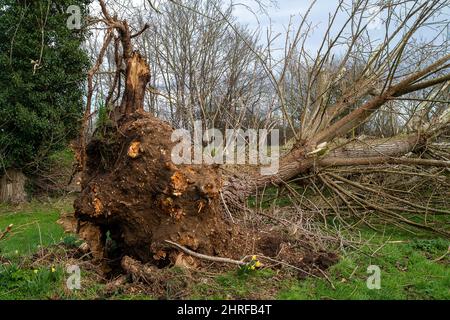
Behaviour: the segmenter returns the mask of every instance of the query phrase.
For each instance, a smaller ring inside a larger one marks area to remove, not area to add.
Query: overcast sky
[[[273,34],[285,34],[291,17],[294,26],[299,25],[302,20],[300,16],[306,13],[311,3],[311,0],[278,0],[275,6],[273,5],[267,8],[268,16],[261,14],[254,14],[248,10],[249,6],[254,12],[259,8],[255,0],[241,0],[234,3],[242,3],[246,5],[237,5],[234,10],[234,14],[240,23],[248,25],[252,29],[260,28],[265,32],[270,25]],[[307,43],[307,47],[311,50],[318,49],[322,40],[322,36],[326,29],[328,22],[329,15],[334,12],[338,4],[338,0],[317,0],[310,12],[308,19],[314,25],[314,29]],[[345,19],[343,14],[336,19],[336,26],[340,26],[344,23]],[[281,35],[274,44],[281,48],[284,44],[284,39]]]
[[[271,26],[272,35],[281,34],[272,45],[272,49],[282,49],[284,46],[284,35],[288,26],[290,18],[292,17],[293,27],[298,26],[302,20],[300,15],[304,15],[307,11],[312,1],[311,0],[223,0],[224,4],[231,2],[235,4],[233,13],[241,24],[246,25],[253,30],[259,29],[263,37],[263,44],[265,44],[265,38],[266,30]],[[311,52],[317,51],[321,43],[328,24],[329,15],[333,14],[340,0],[317,0],[308,16],[308,20],[314,27],[314,31],[310,33],[307,43],[305,48]],[[381,39],[384,35],[383,16],[386,13],[377,14],[379,0],[371,0],[372,5],[363,15],[367,17],[374,17],[370,26],[371,39]],[[346,13],[342,12],[337,16],[333,30],[336,31],[344,24],[347,17]],[[259,7],[257,1],[261,1],[267,5],[267,15],[257,11]],[[416,34],[423,38],[432,37],[434,33],[423,29]],[[439,19],[450,20],[450,6],[445,12],[445,17]],[[137,6],[141,6],[144,0],[131,0],[131,2]],[[168,0],[151,0],[156,6]],[[346,2],[349,6],[353,0],[347,0]],[[429,0],[416,0],[422,3]]]
[[[262,14],[254,14],[247,9],[249,7],[256,11],[258,7],[256,0],[234,0],[233,3],[242,3],[246,5],[237,5],[234,10],[234,14],[242,24],[246,24],[252,29],[260,28],[264,31],[270,26],[274,34],[280,33],[284,34],[289,23],[290,17],[293,17],[293,24],[298,26],[301,21],[300,15],[304,15],[307,11],[311,3],[311,0],[278,0],[275,5],[268,7],[267,10],[269,17]],[[312,51],[317,50],[320,45],[327,27],[330,14],[333,14],[338,4],[339,0],[317,0],[312,9],[308,17],[308,21],[312,22],[315,28],[308,39],[307,48]],[[383,14],[377,14],[378,8],[377,4],[379,0],[373,0],[373,4],[369,9],[365,15],[374,17],[370,24],[368,29],[372,36],[379,38],[384,37]],[[338,15],[334,25],[336,30],[344,24],[346,19],[346,14],[344,13]],[[425,39],[434,35],[434,32],[426,29],[421,29],[416,35]],[[438,19],[446,21],[450,20],[450,5]],[[283,47],[284,43],[283,37],[279,37],[275,44],[278,47]],[[262,0],[266,3],[270,2],[267,0]],[[450,37],[449,33],[447,30],[447,37]],[[428,0],[417,0],[421,2]],[[351,1],[346,2],[351,4]]]

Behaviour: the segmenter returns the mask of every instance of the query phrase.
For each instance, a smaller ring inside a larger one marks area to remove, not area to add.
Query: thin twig
[[[11,230],[13,226],[13,224],[10,224],[10,225],[6,227],[6,228],[0,235],[0,240],[3,240],[6,236],[9,232],[10,233]]]

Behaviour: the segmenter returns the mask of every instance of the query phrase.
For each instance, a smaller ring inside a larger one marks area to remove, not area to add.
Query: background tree
[[[42,168],[51,152],[65,148],[69,140],[75,137],[78,132],[82,111],[83,83],[88,62],[88,56],[82,48],[84,33],[79,30],[72,30],[67,27],[67,20],[70,15],[65,12],[70,5],[77,5],[86,12],[89,1],[84,0],[68,1],[27,1],[1,0],[0,5],[0,97],[0,173],[2,177],[0,188],[1,194],[0,201],[23,201],[25,197],[24,188],[24,174],[32,176]]]

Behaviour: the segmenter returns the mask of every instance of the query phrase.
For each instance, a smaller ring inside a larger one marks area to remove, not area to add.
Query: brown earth
[[[106,242],[107,234],[116,244],[116,252],[96,250],[97,258],[119,259],[125,253],[144,262],[151,262],[157,265],[168,264],[169,250],[164,240],[172,240],[191,249],[205,254],[229,256],[233,255],[229,247],[237,233],[235,226],[223,219],[219,201],[219,191],[221,187],[221,179],[217,168],[204,166],[174,165],[171,160],[171,151],[174,144],[171,140],[172,128],[167,124],[147,114],[137,112],[122,120],[119,130],[112,129],[102,138],[94,138],[87,147],[87,160],[82,183],[82,191],[75,203],[75,216],[80,222],[78,233],[84,234],[91,247],[100,247],[97,241]],[[84,232],[88,227],[90,231]]]
[[[175,143],[171,141],[172,127],[166,123],[146,113],[138,111],[124,118],[118,123],[118,127],[112,127],[101,135],[96,134],[86,149],[87,160],[81,183],[82,191],[74,203],[78,234],[88,242],[95,259],[106,262],[109,268],[121,270],[121,263],[124,257],[129,257],[144,265],[162,267],[183,263],[178,250],[164,242],[170,240],[199,253],[236,259],[241,259],[246,255],[256,254],[283,260],[287,263],[302,269],[309,265],[320,265],[325,270],[336,257],[304,246],[299,249],[297,244],[286,236],[270,230],[261,233],[264,227],[253,228],[239,222],[232,223],[224,211],[220,196],[223,180],[220,169],[214,166],[197,165],[174,165],[171,160],[171,150]],[[211,262],[190,261],[200,268]]]

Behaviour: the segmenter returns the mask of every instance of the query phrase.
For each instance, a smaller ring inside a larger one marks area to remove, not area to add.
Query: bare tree
[[[80,234],[88,241],[98,257],[119,258],[127,254],[144,261],[163,265],[176,258],[176,251],[167,245],[166,239],[208,255],[233,255],[233,240],[240,236],[241,227],[226,217],[239,215],[245,208],[245,201],[252,194],[271,185],[283,186],[295,197],[297,192],[287,182],[293,179],[309,179],[314,189],[321,195],[319,182],[335,192],[336,196],[352,211],[358,208],[378,212],[391,221],[450,235],[444,229],[414,221],[401,215],[399,211],[428,212],[449,212],[414,203],[364,183],[356,182],[327,169],[349,167],[356,173],[354,167],[384,164],[446,168],[450,166],[447,155],[428,146],[448,130],[449,116],[448,102],[433,103],[448,95],[450,56],[446,40],[439,37],[445,25],[434,22],[447,1],[391,1],[382,6],[385,30],[382,41],[372,40],[367,29],[371,19],[365,15],[370,2],[365,0],[342,2],[330,17],[329,24],[317,53],[313,55],[305,46],[311,27],[306,14],[297,30],[287,33],[285,55],[279,60],[260,48],[233,23],[229,10],[223,12],[216,6],[212,9],[203,2],[192,0],[190,9],[206,19],[193,19],[185,5],[172,0],[163,19],[176,20],[180,27],[166,20],[162,29],[153,30],[148,38],[144,34],[151,26],[146,24],[132,32],[127,22],[110,13],[104,1],[100,0],[102,15],[101,21],[107,28],[104,44],[90,77],[101,62],[107,47],[116,38],[120,43],[120,58],[116,64],[118,69],[124,67],[123,90],[115,125],[108,130],[106,139],[94,138],[83,150],[86,154],[83,174],[82,193],[75,203]],[[222,170],[216,166],[174,164],[171,159],[173,127],[143,109],[151,68],[132,45],[141,36],[141,46],[154,55],[148,57],[158,74],[152,74],[154,86],[162,79],[165,87],[149,89],[166,100],[166,107],[159,109],[160,101],[150,102],[154,112],[169,111],[169,119],[178,124],[187,126],[190,121],[200,118],[212,125],[227,126],[227,118],[241,125],[253,103],[265,103],[257,94],[266,84],[260,79],[260,65],[276,96],[274,114],[281,113],[295,139],[292,148],[280,161],[280,167],[277,174],[266,176],[257,171],[244,173]],[[392,131],[381,130],[391,136],[382,139],[358,138],[355,130],[361,126],[384,126],[389,121]],[[438,36],[425,45],[426,58],[417,58],[420,50],[413,36],[423,28],[436,28]],[[397,101],[414,101],[419,93],[423,95],[415,111],[402,122],[392,111],[407,113],[408,108],[399,106]],[[118,245],[118,253],[104,252],[103,243],[107,230]],[[365,196],[361,192],[399,202],[402,206],[385,206]],[[336,16],[343,11],[348,16],[341,27],[336,25]],[[242,119],[240,109],[233,109],[237,100],[244,100]],[[339,216],[339,205],[328,205]],[[414,115],[420,115],[413,126],[406,123],[413,121]],[[227,34],[228,42],[224,44],[221,32]],[[215,55],[216,51],[229,54],[225,57]],[[391,113],[387,118],[381,115],[387,111]]]

